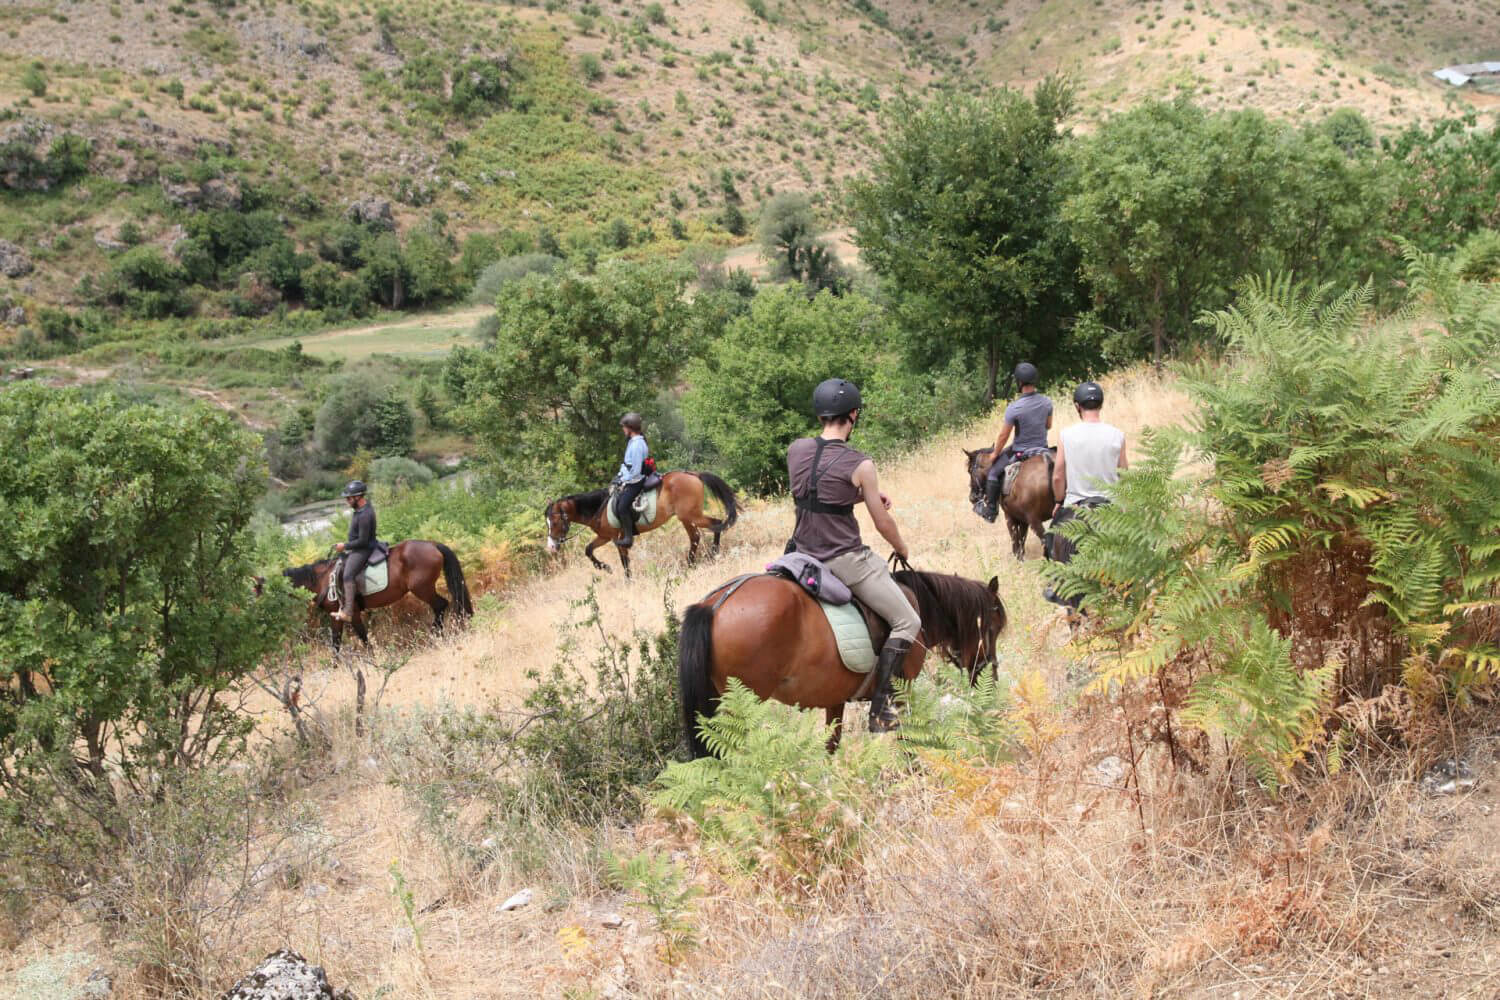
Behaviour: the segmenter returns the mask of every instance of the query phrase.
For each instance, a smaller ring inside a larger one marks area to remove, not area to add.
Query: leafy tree
[[[1051,78],[1039,85],[1031,101],[1009,88],[984,97],[942,95],[923,105],[908,98],[889,103],[884,113],[887,138],[871,174],[850,186],[856,241],[868,266],[892,287],[903,323],[911,332],[910,351],[923,368],[938,368],[957,355],[982,363],[988,399],[996,395],[999,371],[1024,358],[1042,362],[1067,353],[1062,320],[1073,310],[1076,297],[1076,252],[1059,217],[1063,169],[1061,123],[1071,111],[1072,93],[1067,83]]]
[[[28,385],[0,394],[0,501],[6,540],[0,548],[0,758],[0,817],[9,856],[29,858],[34,871],[76,872],[81,860],[71,849],[124,836],[115,808],[123,797],[152,794],[174,769],[224,760],[239,751],[250,722],[229,696],[237,682],[280,642],[294,620],[297,604],[276,579],[261,599],[252,599],[249,522],[266,476],[257,458],[260,443],[229,416],[207,408],[175,409],[122,404],[113,397]]]
[[[855,441],[870,447],[905,441],[931,426],[931,415],[938,402],[934,394],[914,391],[918,380],[901,369],[895,332],[886,313],[867,299],[854,294],[837,297],[825,292],[810,299],[798,288],[785,286],[763,290],[753,301],[749,312],[729,320],[723,333],[687,371],[690,388],[682,400],[687,421],[713,445],[725,474],[734,482],[758,491],[772,491],[786,486],[785,452],[787,444],[817,427],[810,410],[813,388],[827,377],[844,377],[860,385],[867,405]]]
[[[1484,228],[1500,228],[1500,128],[1481,129],[1473,112],[1462,117],[1437,121],[1429,128],[1413,123],[1393,139],[1382,140],[1383,148],[1396,165],[1396,190],[1390,204],[1388,231],[1403,233],[1418,247],[1430,253],[1450,249],[1471,233]]]
[[[817,238],[818,224],[810,199],[805,193],[789,192],[774,196],[763,206],[759,229],[759,237],[763,256],[772,266],[776,277],[802,282],[814,291],[825,289],[838,292],[848,287],[848,281],[833,250]]]
[[[497,302],[498,333],[492,349],[455,351],[445,374],[445,384],[457,402],[465,424],[512,476],[520,469],[547,471],[564,482],[579,484],[609,477],[622,447],[618,425],[621,414],[633,409],[649,415],[658,390],[675,384],[684,360],[697,350],[683,295],[687,275],[678,268],[655,262],[605,261],[594,274],[531,275],[502,287]]]
[[[341,465],[357,450],[370,450],[378,456],[407,454],[411,451],[414,431],[414,419],[408,404],[395,388],[384,379],[370,372],[355,372],[334,380],[325,399],[317,413],[313,439],[325,465],[332,467]]]
[[[1124,329],[1116,339],[1116,352],[1130,358],[1142,353],[1138,334],[1149,334],[1150,356],[1157,362],[1171,345],[1191,337],[1198,312],[1226,304],[1235,283],[1245,274],[1270,269],[1290,269],[1314,279],[1352,282],[1369,269],[1363,250],[1379,201],[1372,162],[1345,154],[1324,129],[1293,130],[1251,110],[1211,114],[1185,100],[1146,103],[1108,120],[1097,133],[1074,144],[1074,177],[1062,213],[1080,246],[1082,269],[1096,293],[1096,313]]]

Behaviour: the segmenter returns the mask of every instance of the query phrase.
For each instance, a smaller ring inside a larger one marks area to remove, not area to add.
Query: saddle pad
[[[642,528],[654,521],[657,513],[659,489],[652,489],[647,491],[643,491],[634,503],[634,509],[637,513],[636,523],[637,529]],[[615,509],[614,497],[612,493],[607,502],[607,516],[609,524],[617,531],[621,528]]]
[[[844,666],[852,672],[864,674],[872,670],[876,662],[876,655],[865,619],[858,605],[854,603],[836,605],[818,601],[832,629]]]
[[[1016,461],[1006,468],[1004,472],[1004,479],[1002,492],[1008,496],[1013,490],[1015,480],[1019,474],[1023,461]]]
[[[388,586],[389,562],[383,561],[374,565],[368,565],[358,579],[358,593],[362,595],[376,594],[384,590]]]

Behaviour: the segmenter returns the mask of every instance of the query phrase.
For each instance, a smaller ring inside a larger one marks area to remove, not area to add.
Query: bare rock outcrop
[[[283,949],[272,953],[255,969],[224,994],[222,1000],[357,1000],[347,989],[336,990],[330,985],[322,967],[310,965],[300,954]]]
[[[18,278],[31,273],[34,268],[33,262],[29,256],[21,247],[8,241],[0,240],[0,273],[9,278]]]

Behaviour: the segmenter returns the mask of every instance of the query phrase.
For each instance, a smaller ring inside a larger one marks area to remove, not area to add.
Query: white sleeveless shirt
[[[1065,506],[1073,506],[1088,498],[1107,498],[1106,487],[1117,481],[1119,457],[1124,445],[1124,433],[1112,425],[1102,422],[1085,421],[1065,428],[1060,432],[1065,465],[1066,487]]]

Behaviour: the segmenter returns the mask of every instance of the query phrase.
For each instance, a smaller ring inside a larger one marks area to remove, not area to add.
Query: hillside
[[[880,101],[900,88],[1028,86],[1048,72],[1069,72],[1082,86],[1080,124],[1148,95],[1189,94],[1211,107],[1258,106],[1276,114],[1317,116],[1336,106],[1353,106],[1384,126],[1437,116],[1469,101],[1489,109],[1498,99],[1446,90],[1427,74],[1439,65],[1500,55],[1500,18],[1473,4],[1231,3],[1020,0],[995,8],[954,2],[776,2],[495,4],[455,0],[382,6],[333,0],[324,3],[37,0],[0,9],[0,139],[8,152],[1,236],[32,256],[36,271],[4,289],[22,304],[80,302],[79,279],[99,274],[127,244],[176,245],[193,206],[272,205],[303,239],[359,198],[388,202],[402,231],[440,213],[449,233],[496,232],[519,248],[550,238],[573,250],[588,244],[672,252],[694,242],[734,244],[730,206],[749,218],[772,191],[809,190],[829,207],[840,180],[864,168],[878,128]],[[21,169],[20,151],[40,152],[65,132],[94,142],[92,171],[62,191]]]
[[[196,958],[224,984],[276,946],[296,948],[361,997],[504,998],[513,997],[850,996],[881,984],[894,995],[1004,996],[1042,987],[1072,995],[1215,995],[1484,996],[1494,991],[1496,788],[1488,777],[1474,793],[1445,798],[1423,794],[1409,776],[1359,766],[1343,779],[1276,805],[1223,803],[1203,780],[1155,762],[1142,799],[1120,784],[1120,738],[1111,712],[1078,695],[1080,667],[1060,613],[1040,599],[1036,559],[1015,563],[1001,527],[983,524],[968,511],[959,448],[989,435],[983,422],[930,442],[886,467],[883,479],[919,566],[982,578],[997,573],[1009,616],[999,667],[1009,680],[1037,670],[1047,683],[1041,711],[1059,711],[1068,733],[1017,769],[978,769],[949,790],[914,784],[873,820],[872,849],[846,877],[801,898],[751,880],[723,882],[692,837],[656,821],[626,829],[580,830],[528,844],[528,858],[490,851],[476,830],[504,831],[525,817],[493,814],[464,791],[483,787],[469,757],[443,757],[455,729],[479,724],[468,708],[511,716],[528,676],[561,656],[585,663],[601,651],[601,636],[661,627],[664,596],[680,607],[732,574],[756,568],[778,553],[792,514],[784,498],[751,506],[717,562],[685,568],[683,539],[672,527],[641,539],[634,583],[592,572],[578,555],[481,614],[468,633],[411,650],[380,636],[374,662],[398,665],[369,734],[352,733],[349,676],[318,652],[301,664],[307,706],[331,720],[334,748],[280,775],[278,814],[245,855],[273,852],[242,911],[217,896]],[[120,1000],[156,995],[128,975],[116,943],[65,911],[0,957],[0,993],[59,998],[97,966],[113,975]],[[690,881],[709,893],[690,907],[698,943],[678,967],[662,964],[652,912],[601,881],[599,854],[649,849],[688,860]],[[1185,419],[1189,402],[1172,382],[1137,372],[1106,379],[1110,414],[1137,442],[1146,426]],[[602,628],[574,634],[579,599],[592,590],[598,597]],[[268,747],[286,747],[285,716],[268,708],[260,732]],[[1496,746],[1480,741],[1466,751],[1477,772],[1493,773]],[[499,905],[524,886],[535,890],[533,904],[505,912]],[[26,984],[56,983],[56,993],[24,992]],[[854,745],[865,738],[851,710]]]

